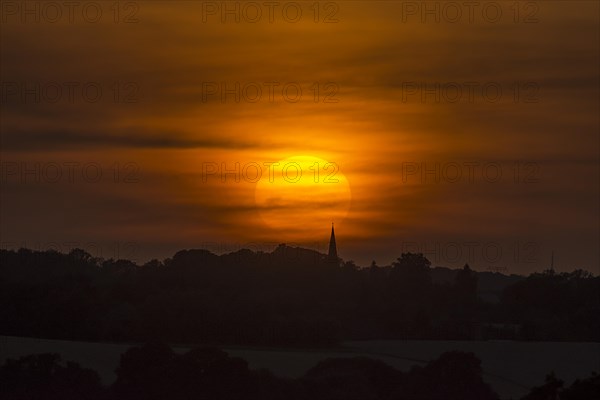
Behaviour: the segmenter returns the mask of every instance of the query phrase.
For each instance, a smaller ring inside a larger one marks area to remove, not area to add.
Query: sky
[[[269,252],[280,243],[326,251],[332,222],[336,230],[339,256],[362,265],[387,265],[406,251],[422,252],[437,266],[460,267],[467,262],[475,269],[521,274],[549,268],[553,252],[555,269],[569,271],[579,267],[597,273],[600,260],[599,25],[600,5],[592,1],[483,2],[355,1],[322,2],[82,1],[71,7],[61,2],[5,1],[0,11],[0,105],[0,240],[2,248],[58,249],[84,248],[96,257],[133,259],[138,262],[169,257],[183,248],[205,248],[220,253],[247,248]]]

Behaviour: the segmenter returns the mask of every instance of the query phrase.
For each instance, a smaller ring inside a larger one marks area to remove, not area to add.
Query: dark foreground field
[[[299,378],[321,361],[332,358],[368,357],[379,360],[402,371],[407,371],[414,365],[423,365],[448,351],[472,352],[480,360],[483,371],[483,380],[503,399],[517,399],[527,394],[531,388],[543,384],[547,374],[552,372],[568,386],[576,379],[588,378],[593,371],[600,371],[600,343],[546,343],[496,341],[354,341],[332,349],[304,350],[276,348],[230,347],[223,349],[231,356],[245,359],[250,369],[266,369],[281,377]],[[103,384],[112,384],[116,378],[115,370],[119,364],[120,356],[132,346],[125,344],[90,343],[0,336],[0,362],[4,363],[7,358],[15,359],[29,354],[58,353],[63,360],[77,362],[83,367],[90,368],[98,372]],[[185,347],[174,347],[175,352],[182,354],[190,349]]]

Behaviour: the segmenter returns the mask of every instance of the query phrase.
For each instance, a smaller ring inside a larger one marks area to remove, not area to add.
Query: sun
[[[285,231],[296,239],[306,239],[318,232],[322,232],[323,228],[334,222],[338,223],[345,219],[349,211],[351,203],[351,192],[349,182],[342,172],[339,164],[316,157],[303,155],[286,158],[268,165],[269,169],[256,184],[255,197],[256,206],[265,224],[277,230]]]

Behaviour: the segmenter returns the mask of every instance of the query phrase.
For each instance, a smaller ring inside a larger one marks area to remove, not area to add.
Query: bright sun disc
[[[323,230],[333,222],[339,222],[345,218],[350,208],[351,193],[348,181],[341,171],[339,165],[314,156],[296,156],[281,160],[271,165],[267,174],[263,174],[256,186],[255,199],[257,207],[265,223],[273,228],[282,230],[302,236],[310,235]]]

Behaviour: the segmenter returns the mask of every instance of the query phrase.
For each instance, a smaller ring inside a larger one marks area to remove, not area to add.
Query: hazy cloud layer
[[[2,161],[2,238],[3,242],[91,240],[140,243],[140,257],[165,256],[178,249],[209,241],[236,243],[255,240],[305,243],[327,241],[328,227],[319,232],[281,232],[262,221],[252,181],[202,177],[205,163],[232,168],[275,161],[298,155],[312,155],[337,164],[350,183],[353,199],[347,219],[337,222],[341,257],[367,263],[377,254],[383,264],[398,256],[404,242],[433,240],[442,243],[492,240],[505,246],[533,240],[541,246],[535,263],[505,257],[496,262],[522,273],[545,267],[551,250],[564,255],[562,268],[583,267],[593,270],[598,267],[599,173],[598,141],[599,75],[598,4],[594,2],[538,2],[537,23],[526,23],[503,2],[503,18],[492,24],[476,12],[470,24],[465,10],[460,23],[422,21],[420,14],[406,15],[402,2],[338,2],[337,23],[316,23],[306,2],[300,22],[290,23],[276,13],[274,23],[220,22],[219,15],[202,16],[202,2],[168,2],[139,2],[138,23],[114,23],[108,10],[100,23],[23,23],[12,15],[0,26],[2,66],[0,141]],[[60,164],[65,178],[70,163],[78,163],[80,181],[49,182],[49,163]],[[104,176],[96,183],[80,178],[87,162],[100,165]],[[489,178],[495,167],[502,172],[497,182]],[[136,183],[123,183],[123,176],[134,173]],[[461,173],[456,183],[444,173]],[[291,212],[289,218],[311,218]],[[480,258],[474,268],[487,268]]]

